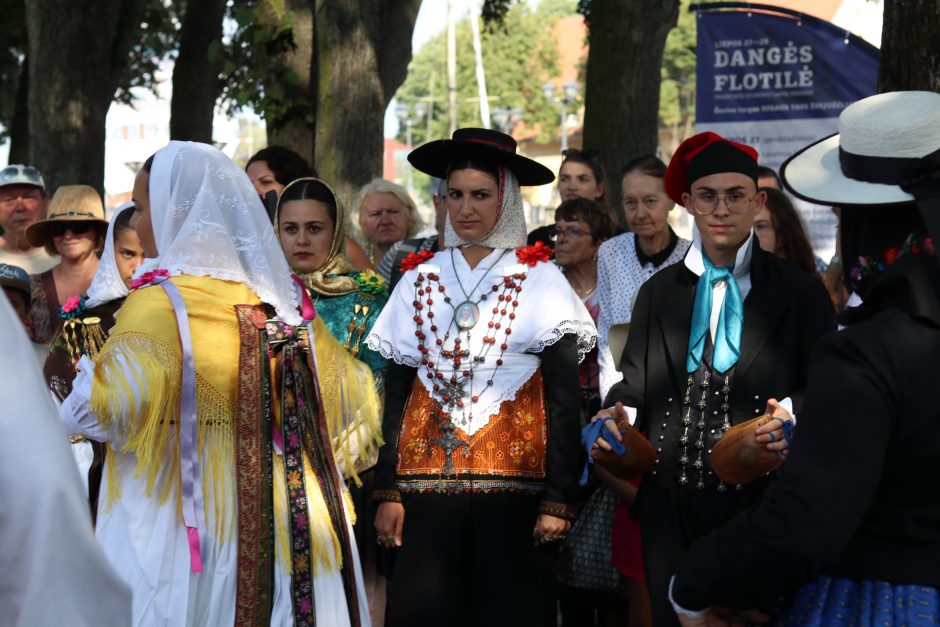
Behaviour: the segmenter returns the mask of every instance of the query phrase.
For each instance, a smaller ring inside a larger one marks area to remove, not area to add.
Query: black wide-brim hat
[[[452,138],[432,141],[413,150],[408,156],[408,160],[417,170],[441,179],[447,178],[450,164],[459,159],[478,159],[483,162],[506,167],[512,171],[520,185],[542,185],[552,183],[555,177],[552,171],[538,162],[516,153],[517,143],[511,136],[495,130],[479,128],[465,128],[454,131]]]

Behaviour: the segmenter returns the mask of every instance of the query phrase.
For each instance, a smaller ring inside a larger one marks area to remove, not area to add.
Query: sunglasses
[[[63,237],[67,231],[71,231],[73,235],[79,236],[84,234],[92,228],[91,224],[79,221],[68,223],[55,223],[49,226],[52,237]]]
[[[8,182],[13,180],[20,179],[24,177],[36,181],[41,181],[41,177],[40,173],[35,167],[29,166],[9,166],[0,170],[0,182]]]

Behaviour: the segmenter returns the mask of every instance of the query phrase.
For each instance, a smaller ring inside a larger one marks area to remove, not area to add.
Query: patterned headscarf
[[[336,216],[330,251],[326,261],[319,269],[306,273],[297,273],[307,287],[314,292],[326,296],[339,296],[351,293],[360,289],[354,278],[345,275],[356,270],[345,254],[345,227],[346,217],[344,208],[339,204],[333,191],[327,184],[319,179],[306,177],[290,182],[282,192],[275,213],[274,226],[279,238],[280,232],[279,228],[280,224],[279,217],[283,199],[287,195],[287,191],[294,186],[309,183],[320,185],[328,191],[333,198]]]
[[[465,240],[458,235],[452,226],[449,211],[447,212],[444,237],[444,246],[449,248],[465,246],[474,244],[491,248],[515,249],[526,245],[527,230],[520,187],[518,182],[512,171],[507,168],[501,166],[497,168],[499,177],[498,186],[499,214],[493,229],[479,240],[473,241]]]

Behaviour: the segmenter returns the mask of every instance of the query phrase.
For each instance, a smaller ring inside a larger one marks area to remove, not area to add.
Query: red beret
[[[756,183],[758,166],[758,153],[753,147],[728,140],[712,132],[703,132],[686,139],[677,149],[668,166],[664,181],[665,191],[676,204],[682,205],[682,193],[690,193],[691,184],[697,179],[713,174],[727,172],[739,172],[751,177]]]

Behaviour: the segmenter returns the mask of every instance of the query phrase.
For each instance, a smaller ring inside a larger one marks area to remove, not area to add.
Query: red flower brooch
[[[408,253],[402,261],[400,266],[401,272],[403,272],[414,269],[418,266],[424,263],[433,257],[435,253],[430,250],[423,250],[417,253]]]
[[[548,261],[554,254],[552,249],[541,241],[537,241],[534,245],[521,248],[516,252],[517,260],[533,268],[538,263]]]

